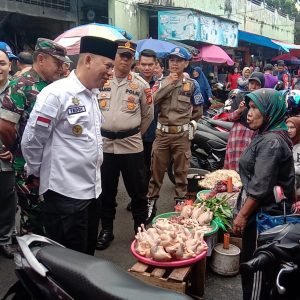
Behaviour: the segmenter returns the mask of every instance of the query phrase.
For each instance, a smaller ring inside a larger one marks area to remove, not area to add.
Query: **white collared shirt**
[[[40,178],[40,188],[39,193],[43,194],[49,189],[66,196],[78,199],[88,199],[97,198],[101,192],[101,182],[100,169],[103,159],[103,153],[101,131],[101,113],[97,99],[97,90],[92,91],[83,86],[73,71],[68,77],[57,81],[44,88],[38,96],[25,129],[22,140],[22,152],[27,164],[27,169],[28,175],[32,174]]]

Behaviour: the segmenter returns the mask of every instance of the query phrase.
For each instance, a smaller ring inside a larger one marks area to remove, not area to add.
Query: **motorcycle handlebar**
[[[291,262],[289,262],[284,264],[283,263],[282,267],[279,272],[276,279],[276,286],[279,294],[281,295],[285,294],[286,290],[286,288],[280,284],[281,275],[282,277],[284,274],[288,274],[298,270],[298,266]]]

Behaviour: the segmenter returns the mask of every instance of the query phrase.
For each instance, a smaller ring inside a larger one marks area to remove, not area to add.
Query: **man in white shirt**
[[[27,164],[29,179],[39,179],[39,193],[44,195],[43,216],[44,225],[47,236],[71,249],[87,253],[94,254],[96,242],[99,207],[98,198],[101,192],[101,182],[100,169],[103,159],[101,128],[102,119],[97,98],[98,88],[101,88],[112,74],[113,64],[117,48],[117,44],[111,41],[96,37],[86,36],[81,39],[80,54],[77,69],[67,77],[47,86],[38,96],[24,132],[22,140],[22,151]]]

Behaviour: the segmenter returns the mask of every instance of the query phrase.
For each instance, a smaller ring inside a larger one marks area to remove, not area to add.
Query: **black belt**
[[[129,130],[116,132],[109,131],[102,129],[101,128],[101,132],[102,136],[113,140],[118,139],[123,139],[134,135],[140,132],[140,127],[137,127]]]

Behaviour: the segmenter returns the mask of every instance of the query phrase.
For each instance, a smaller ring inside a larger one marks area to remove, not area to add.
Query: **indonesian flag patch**
[[[48,128],[51,122],[51,119],[45,118],[47,117],[38,116],[36,123],[36,125],[39,125],[47,128],[47,126]]]

